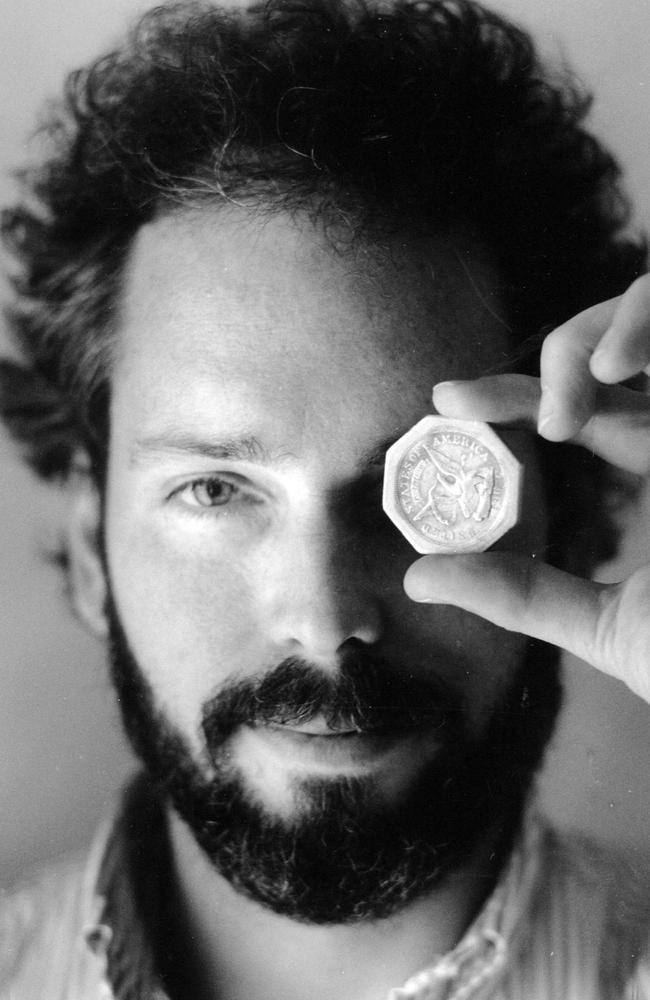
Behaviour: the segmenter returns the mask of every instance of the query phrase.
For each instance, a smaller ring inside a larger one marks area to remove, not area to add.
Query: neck
[[[477,855],[427,895],[387,919],[344,925],[322,925],[304,924],[279,915],[235,892],[210,864],[184,823],[171,811],[169,827],[176,879],[172,921],[168,937],[176,944],[168,965],[169,990],[175,1000],[263,1000],[304,1000],[305,995],[314,1000],[377,1000],[455,946],[494,884],[495,872],[490,860],[496,837],[487,836]]]

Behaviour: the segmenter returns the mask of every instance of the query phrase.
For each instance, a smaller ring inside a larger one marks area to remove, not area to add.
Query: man
[[[4,366],[3,413],[39,473],[69,480],[73,505],[65,555],[75,610],[106,641],[126,730],[146,769],[82,866],[67,866],[5,900],[1,995],[17,998],[267,998],[596,997],[648,995],[648,893],[641,873],[585,845],[564,844],[535,817],[529,790],[559,707],[556,651],[527,635],[576,650],[648,695],[647,571],[611,591],[566,573],[587,570],[607,529],[599,497],[609,480],[589,451],[546,443],[571,440],[638,473],[649,469],[648,403],[630,388],[595,389],[640,374],[650,361],[648,285],[640,275],[644,248],[624,238],[615,163],[582,128],[585,100],[545,79],[526,36],[471,3],[433,3],[381,11],[322,3],[237,14],[183,4],[151,13],[124,47],[70,80],[52,158],[28,179],[32,200],[7,215],[4,231],[22,265],[12,317],[26,364]],[[385,448],[429,410],[433,384],[439,412],[493,421],[527,471],[520,523],[488,555],[418,559],[379,508]],[[568,322],[544,341],[540,384],[534,375],[540,327]]]

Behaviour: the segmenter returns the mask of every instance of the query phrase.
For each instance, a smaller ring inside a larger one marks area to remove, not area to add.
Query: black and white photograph
[[[4,1],[0,64],[0,1000],[650,1000],[650,6],[640,0],[224,0]]]

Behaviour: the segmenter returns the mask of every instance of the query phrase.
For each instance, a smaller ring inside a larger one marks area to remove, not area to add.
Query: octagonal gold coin
[[[522,475],[522,467],[491,427],[485,423],[456,420],[431,414],[420,421],[388,449],[385,462],[383,504],[386,513],[419,554],[477,552],[486,550],[516,524],[518,518]]]

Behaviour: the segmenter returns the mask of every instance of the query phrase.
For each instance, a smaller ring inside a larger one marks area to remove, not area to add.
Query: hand
[[[542,344],[541,379],[517,375],[492,376],[466,382],[442,383],[434,388],[434,404],[439,413],[450,417],[534,428],[549,441],[569,441],[586,446],[611,463],[643,476],[650,474],[650,398],[616,384],[639,373],[650,373],[650,275],[638,279],[624,295],[590,308],[553,331]],[[561,646],[605,672],[623,680],[638,695],[650,702],[650,565],[642,567],[621,583],[606,585],[583,580],[520,555],[493,552],[475,555],[425,556],[411,566],[405,577],[405,590],[414,601],[454,604],[509,629]]]

